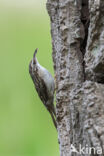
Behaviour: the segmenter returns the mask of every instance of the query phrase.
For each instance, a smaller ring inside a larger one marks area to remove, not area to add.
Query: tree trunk
[[[104,156],[104,93],[104,32],[104,0],[86,0],[48,0],[46,5],[50,17],[51,25],[52,44],[53,50],[53,57],[54,67],[56,78],[56,102],[57,124],[58,136],[60,148],[60,156],[82,156],[80,155],[88,156],[99,155]]]

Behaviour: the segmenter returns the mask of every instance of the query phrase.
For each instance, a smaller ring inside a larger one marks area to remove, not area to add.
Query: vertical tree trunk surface
[[[104,156],[104,0],[48,0],[46,5],[50,17],[51,25],[52,44],[53,50],[53,57],[54,67],[56,78],[56,104],[58,137],[59,141],[60,149],[60,156],[79,156],[83,155],[88,156],[93,156],[97,155]]]

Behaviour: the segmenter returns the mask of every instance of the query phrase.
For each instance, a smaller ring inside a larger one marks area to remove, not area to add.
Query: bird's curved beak
[[[33,58],[35,58],[38,50],[38,48],[37,48],[34,53],[33,56]]]
[[[33,56],[33,63],[36,63],[36,56],[38,49],[39,48],[37,48],[34,53]]]

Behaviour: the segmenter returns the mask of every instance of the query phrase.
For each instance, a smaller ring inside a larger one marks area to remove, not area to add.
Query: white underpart
[[[50,73],[49,74],[48,70],[43,67],[38,63],[37,64],[37,65],[39,69],[38,72],[39,70],[39,76],[42,77],[45,83],[50,94],[50,97],[52,95],[53,96],[55,86],[54,85],[54,79]]]

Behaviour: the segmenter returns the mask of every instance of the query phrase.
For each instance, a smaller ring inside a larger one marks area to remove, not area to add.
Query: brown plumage
[[[52,119],[54,123],[55,127],[57,127],[55,118],[56,116],[54,105],[53,103],[54,99],[54,89],[55,91],[54,87],[55,89],[54,84],[54,80],[52,76],[48,71],[48,70],[41,66],[38,62],[36,58],[37,48],[34,53],[33,58],[31,61],[29,65],[29,72],[33,81],[34,84],[37,92],[41,100],[51,115]]]

